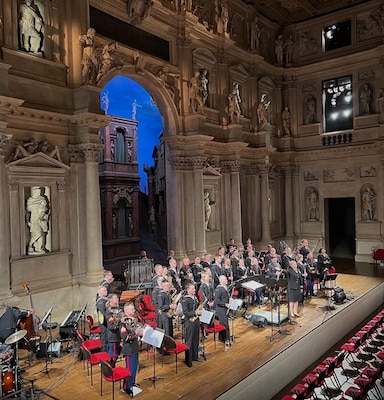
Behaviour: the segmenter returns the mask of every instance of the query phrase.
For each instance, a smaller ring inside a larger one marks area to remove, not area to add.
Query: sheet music
[[[155,329],[148,325],[146,325],[143,331],[143,335],[141,339],[143,342],[158,348],[161,348],[164,336],[164,331],[157,328],[155,328]]]
[[[230,298],[229,303],[229,310],[231,310],[235,311],[240,308],[244,300],[235,298]]]
[[[207,324],[210,324],[212,319],[214,315],[214,312],[204,309],[203,308],[200,318],[200,322]]]

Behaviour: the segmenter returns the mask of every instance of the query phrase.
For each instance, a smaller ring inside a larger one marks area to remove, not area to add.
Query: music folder
[[[255,281],[249,281],[241,284],[241,286],[247,289],[249,289],[255,291],[255,290],[263,288],[265,285],[259,282]]]
[[[201,322],[206,324],[210,324],[214,314],[214,312],[204,309],[203,308],[201,316],[199,317],[200,321]]]
[[[157,328],[152,328],[151,326],[147,325],[146,324],[143,331],[143,335],[141,339],[143,342],[148,344],[157,348],[161,348],[164,336],[164,330]]]
[[[229,303],[229,310],[235,311],[239,309],[242,305],[243,301],[242,299],[234,298],[230,298]]]

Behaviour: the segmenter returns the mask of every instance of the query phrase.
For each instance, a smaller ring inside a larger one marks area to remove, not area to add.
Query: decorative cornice
[[[80,145],[73,145],[69,144],[68,147],[68,149],[69,159],[71,163],[83,163],[84,161],[84,155],[82,151],[79,146]]]
[[[222,169],[222,172],[226,172],[235,173],[240,172],[241,165],[240,161],[235,160],[233,161],[222,161],[220,165]]]
[[[205,167],[207,162],[207,159],[208,158],[200,156],[202,157],[196,156],[198,157],[193,157],[188,159],[189,162],[193,170],[201,170]]]
[[[104,145],[93,143],[86,143],[82,144],[79,144],[79,149],[83,152],[85,159],[86,162],[98,162],[99,160],[99,153],[104,149]]]
[[[258,175],[259,173],[259,169],[258,165],[254,164],[249,164],[251,165],[244,165],[243,168],[246,174],[249,175]]]
[[[177,37],[177,45],[181,47],[186,47],[190,46],[192,41],[191,40],[190,36],[185,34],[180,33]]]
[[[9,180],[9,187],[11,191],[18,191],[19,187],[19,181],[15,180]]]
[[[168,159],[173,169],[174,168],[176,170],[190,170],[191,168],[191,166],[188,158],[180,157],[172,157]]]
[[[62,181],[57,181],[56,184],[57,188],[59,192],[63,192],[65,191],[66,183],[63,179]]]

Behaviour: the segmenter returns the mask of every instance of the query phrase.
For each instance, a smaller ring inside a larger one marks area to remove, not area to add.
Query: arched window
[[[125,146],[125,130],[121,128],[117,128],[116,133],[116,139],[115,162],[118,163],[125,163],[126,161]]]

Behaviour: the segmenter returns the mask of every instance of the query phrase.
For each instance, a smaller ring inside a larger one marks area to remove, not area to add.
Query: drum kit
[[[20,370],[18,356],[18,347],[17,343],[26,336],[28,330],[21,330],[12,334],[5,340],[4,344],[0,344],[0,366],[1,374],[0,397],[3,397],[13,392],[19,391],[21,387]]]

